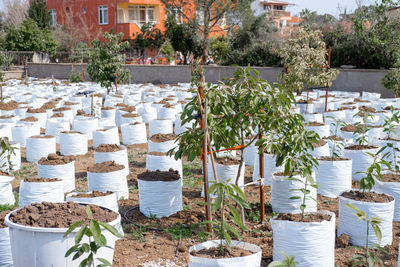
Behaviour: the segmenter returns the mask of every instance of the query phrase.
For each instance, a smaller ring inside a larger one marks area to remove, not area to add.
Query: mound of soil
[[[303,219],[302,216],[302,214],[293,214],[287,213],[289,214],[279,214],[276,219],[279,220],[291,221],[298,222],[315,222],[330,221],[331,219],[331,215],[318,213],[310,213],[305,215]]]
[[[296,102],[299,104],[308,104],[306,103],[311,104],[313,103],[313,100],[309,99],[308,101],[303,99],[301,99]]]
[[[76,102],[71,102],[67,101],[62,104],[64,105],[69,106],[72,105],[76,105],[80,103]]]
[[[147,181],[175,181],[180,179],[180,177],[179,172],[172,169],[169,169],[169,171],[158,171],[160,170],[154,171],[147,171],[142,173],[138,175],[138,179],[140,180]]]
[[[72,195],[71,198],[88,198],[101,197],[109,195],[113,193],[112,191],[103,192],[97,191],[92,191],[92,193],[84,194]]]
[[[356,99],[355,97],[354,102],[365,103],[370,103],[370,101],[357,98]]]
[[[93,166],[89,167],[88,167],[87,171],[89,172],[96,173],[106,173],[118,171],[124,169],[125,167],[124,165],[116,164],[115,161],[105,161],[107,162],[98,163]]]
[[[140,116],[140,115],[133,113],[125,113],[127,114],[123,114],[122,117],[129,118],[141,117]]]
[[[16,116],[10,115],[2,115],[4,116],[0,116],[0,119],[9,119],[14,117]]]
[[[53,118],[59,118],[64,117],[64,114],[62,113],[55,113],[50,117]]]
[[[367,125],[367,127],[372,128],[383,128],[383,126],[381,125]]]
[[[341,128],[340,130],[346,132],[355,132],[357,129],[358,128],[353,125],[349,125],[351,124],[347,125]]]
[[[341,194],[341,196],[347,198],[359,201],[369,202],[384,203],[390,202],[395,199],[391,196],[382,193],[370,192],[355,191],[351,190],[352,191],[345,192]]]
[[[309,122],[311,123],[306,123],[306,126],[324,126],[325,124],[324,123],[314,122]]]
[[[367,112],[372,113],[376,112],[376,109],[372,107],[365,106],[361,106],[360,108],[359,106],[359,110]]]
[[[25,181],[23,182],[58,182],[63,180],[56,178],[27,178],[23,180]]]
[[[130,107],[130,106],[124,103],[119,103],[114,106],[118,107]]]
[[[116,108],[110,107],[102,107],[101,110],[112,110]]]
[[[400,110],[400,108],[395,107],[391,106],[387,106],[383,108],[383,110],[388,111],[392,110],[390,109],[393,108],[393,110]]]
[[[2,102],[0,102],[0,110],[8,110],[6,111],[14,110],[18,108],[18,103],[15,101],[10,101],[6,103]]]
[[[95,151],[98,152],[114,152],[123,150],[123,147],[120,146],[116,144],[103,144],[95,148]]]
[[[352,150],[361,150],[374,149],[378,148],[376,146],[368,145],[353,145],[345,147],[345,149]]]
[[[29,138],[38,138],[47,139],[54,138],[54,136],[48,135],[35,135],[37,136],[32,136]]]
[[[71,110],[71,108],[67,107],[59,107],[61,108],[57,108],[53,109],[53,112],[59,112]]]
[[[136,107],[134,106],[127,106],[119,110],[131,113],[135,111],[136,111]]]
[[[0,176],[13,176],[13,175],[7,172],[1,171],[0,169]]]
[[[233,159],[228,157],[224,157],[222,158],[217,158],[215,159],[216,163],[223,165],[238,165],[240,164],[240,160],[236,159]]]
[[[387,174],[382,174],[382,178],[384,182],[400,182],[400,174],[392,173],[385,173]]]
[[[47,110],[48,109],[52,109],[56,108],[56,106],[58,102],[56,101],[49,101],[51,102],[47,102],[43,104],[41,108],[43,108]]]
[[[316,159],[323,161],[345,161],[350,160],[349,158],[335,157],[321,156],[323,157],[319,157]]]
[[[67,164],[75,160],[75,157],[73,156],[60,156],[56,154],[52,153],[47,156],[47,159],[46,157],[42,157],[38,162],[38,164],[43,165],[62,165]]]
[[[63,131],[60,133],[71,134],[81,134],[83,133],[73,130],[69,131]]]
[[[68,228],[75,223],[79,221],[83,221],[90,222],[86,213],[86,205],[75,203],[70,201],[63,203],[52,203],[48,202],[36,203],[25,207],[15,212],[9,217],[12,222],[22,225],[35,227],[56,228]],[[101,208],[101,207],[94,205],[89,205],[95,220],[108,223],[118,218],[118,214],[110,210]]]
[[[321,139],[317,141],[319,142],[317,143],[313,143],[313,147],[316,148],[322,147],[323,146],[328,142],[322,139]]]
[[[41,107],[42,108],[33,109],[35,108],[29,108],[27,111],[27,113],[46,113],[46,109],[45,109]]]
[[[86,111],[81,110],[77,110],[76,116],[80,116],[91,117],[91,115],[86,113],[84,112]]]
[[[204,249],[197,251],[192,251],[190,254],[193,256],[205,258],[219,259],[226,258],[232,258],[248,256],[254,254],[253,252],[241,248],[235,247],[231,247],[230,250],[226,249],[224,251],[226,252],[222,255],[219,247],[211,247],[213,248]]]
[[[354,106],[352,107],[341,107],[337,109],[338,111],[347,110],[353,110],[357,108]]]
[[[324,139],[328,139],[334,141],[332,140],[339,141],[344,141],[344,138],[340,137],[341,136],[337,136],[331,135],[333,136],[324,137]]]
[[[28,116],[30,117],[27,117],[23,119],[19,120],[22,121],[31,122],[35,122],[39,120],[37,118],[33,116]]]
[[[168,108],[174,108],[174,106],[168,103],[165,104],[161,107]]]
[[[154,143],[158,143],[165,142],[169,141],[174,140],[176,139],[176,135],[171,133],[172,134],[156,134],[152,136],[151,136],[150,140]]]

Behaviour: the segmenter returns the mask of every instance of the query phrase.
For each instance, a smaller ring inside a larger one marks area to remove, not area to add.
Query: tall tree
[[[166,7],[166,8],[179,14],[182,16],[184,21],[194,26],[197,33],[201,36],[202,42],[202,63],[206,64],[208,60],[208,47],[210,34],[214,31],[216,26],[223,21],[227,12],[238,8],[238,0],[196,0],[192,1],[176,0],[160,0]]]
[[[47,9],[46,1],[44,0],[33,0],[28,10],[28,17],[36,21],[37,25],[42,29],[48,28],[50,25],[51,16]]]
[[[26,18],[27,16],[28,6],[29,6],[27,1],[25,0],[1,0],[4,4],[5,10],[5,19],[4,21],[6,26],[17,26],[23,22]]]
[[[164,37],[160,30],[158,28],[154,28],[152,23],[146,23],[142,25],[141,30],[139,33],[133,35],[134,39],[130,42],[132,42],[132,46],[134,49],[138,49],[141,53],[141,55],[144,59],[145,55],[146,48],[155,49],[157,49],[161,47],[164,42]]]

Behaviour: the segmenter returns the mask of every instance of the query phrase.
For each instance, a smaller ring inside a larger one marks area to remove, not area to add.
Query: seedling
[[[4,158],[4,155],[6,160],[5,162],[4,160],[1,166],[2,169],[8,169],[8,171],[12,171],[13,169],[14,164],[12,164],[11,157],[16,155],[16,152],[15,152],[18,148],[15,147],[10,144],[8,137],[2,137],[1,140],[0,144],[1,148],[0,158]]]
[[[295,266],[299,263],[295,261],[295,257],[291,255],[289,256],[284,255],[285,258],[284,261],[274,261],[269,264],[268,267],[297,267]]]
[[[101,228],[103,228],[115,236],[120,238],[124,238],[114,227],[106,223],[100,222],[93,219],[93,214],[91,210],[89,205],[86,206],[86,213],[89,220],[88,224],[86,221],[81,221],[77,222],[70,226],[70,227],[64,235],[66,237],[73,232],[77,227],[82,226],[75,235],[75,245],[66,252],[65,257],[69,257],[74,252],[73,260],[80,258],[85,252],[87,257],[80,262],[80,267],[88,267],[95,266],[95,260],[94,258],[97,253],[99,249],[105,247],[110,248],[107,244],[106,237],[101,233]],[[103,258],[96,258],[96,260],[100,261],[102,264],[97,265],[97,267],[104,266],[113,266],[110,262]],[[89,240],[89,243],[82,243],[83,236],[87,236]]]
[[[388,158],[392,160],[389,162],[391,166],[390,170],[391,169],[395,169],[393,170],[398,171],[400,170],[400,166],[398,164],[397,160],[398,154],[400,151],[400,149],[395,145],[396,141],[392,142],[389,141],[392,139],[392,135],[396,133],[395,129],[399,123],[400,122],[399,117],[400,112],[394,112],[393,107],[391,107],[391,117],[387,117],[385,118],[384,127],[384,132],[387,136],[388,141],[389,140],[384,147],[384,150],[389,150],[383,156],[383,158]]]
[[[362,117],[362,122],[358,122],[353,125],[357,128],[356,129],[353,134],[354,134],[354,136],[360,135],[356,138],[355,142],[360,145],[367,145],[368,143],[368,136],[367,134],[370,129],[367,124],[369,120],[370,119],[374,117],[366,111],[360,111],[353,116],[355,117]]]
[[[378,240],[378,244],[374,244],[374,247],[386,254],[388,253],[384,248],[380,247],[380,243],[382,238],[382,234],[380,228],[381,222],[382,224],[382,219],[378,217],[369,218],[368,214],[363,211],[356,206],[350,204],[346,204],[347,207],[355,211],[354,215],[358,217],[358,221],[366,221],[366,239],[365,254],[361,255],[356,255],[352,257],[351,261],[353,262],[353,266],[359,266],[359,265],[367,267],[373,267],[377,262],[382,266],[384,266],[383,260],[378,257],[380,256],[375,255],[373,251],[370,250],[369,245],[369,238],[370,224],[374,231],[376,236]]]
[[[369,166],[365,172],[364,171],[356,172],[359,173],[364,173],[365,177],[361,178],[360,183],[360,187],[363,191],[363,192],[367,191],[370,192],[373,188],[375,184],[375,180],[379,180],[381,181],[383,180],[381,172],[381,165],[385,165],[389,168],[390,168],[390,164],[384,160],[380,158],[380,154],[383,150],[385,148],[382,148],[374,154],[369,152],[367,152],[368,155],[373,158],[373,163]]]
[[[332,146],[331,151],[332,159],[336,158],[340,158],[341,154],[340,152],[344,147],[344,142],[338,142],[337,138],[339,129],[346,126],[346,123],[334,117],[330,116],[326,117],[330,119],[332,119],[334,122],[330,124],[333,125],[334,129],[334,134],[332,140]]]

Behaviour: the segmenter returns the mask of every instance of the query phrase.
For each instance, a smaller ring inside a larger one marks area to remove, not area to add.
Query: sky
[[[290,6],[288,11],[291,11],[293,15],[299,14],[301,10],[307,8],[313,11],[317,11],[318,14],[323,14],[328,13],[338,17],[340,13],[344,13],[345,7],[348,14],[352,12],[357,8],[356,2],[360,2],[364,5],[368,5],[373,4],[375,0],[320,0],[284,0],[290,3],[294,4],[294,6]],[[339,12],[338,5],[341,11]]]

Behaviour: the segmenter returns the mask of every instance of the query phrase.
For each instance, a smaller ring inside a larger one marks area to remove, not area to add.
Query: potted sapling
[[[352,179],[356,181],[360,181],[363,176],[362,172],[364,172],[373,162],[373,157],[369,156],[372,154],[376,154],[380,147],[368,144],[368,132],[370,129],[367,124],[370,116],[367,112],[357,113],[358,114],[362,114],[362,122],[358,122],[353,125],[357,128],[356,129],[353,134],[355,140],[355,144],[351,145],[345,147],[344,152],[344,156],[353,160],[352,169]]]
[[[189,248],[189,267],[204,266],[219,266],[223,265],[235,267],[250,266],[260,266],[261,262],[261,248],[255,245],[249,243],[232,240],[232,236],[236,238],[240,239],[240,233],[238,229],[228,223],[228,216],[231,221],[242,230],[246,229],[241,220],[240,215],[233,203],[244,208],[250,208],[248,204],[244,193],[241,188],[231,183],[224,181],[212,183],[209,188],[211,193],[216,196],[213,203],[204,203],[211,205],[212,210],[215,214],[213,220],[203,222],[210,224],[215,233],[218,237],[218,240],[207,241],[193,246]],[[227,208],[229,211],[229,215],[225,215]]]
[[[332,198],[336,198],[343,192],[351,189],[352,185],[352,159],[343,157],[341,156],[344,145],[344,141],[338,141],[336,137],[339,128],[343,127],[344,123],[339,120],[332,118],[333,121],[331,125],[334,127],[334,137],[330,141],[330,146],[331,150],[330,152],[330,156],[318,157],[317,159],[319,166],[316,170],[316,176],[318,183],[318,193],[324,196]]]
[[[342,234],[347,234],[350,238],[350,243],[357,246],[364,246],[365,242],[366,230],[360,221],[352,215],[352,210],[347,204],[356,206],[370,217],[378,217],[382,219],[381,227],[382,233],[382,237],[377,236],[373,231],[368,233],[369,246],[375,243],[381,246],[392,245],[392,224],[394,212],[394,197],[386,194],[372,191],[377,180],[382,181],[381,165],[391,166],[389,164],[380,158],[381,149],[374,154],[367,152],[372,161],[371,165],[367,167],[365,171],[361,172],[362,177],[360,181],[360,190],[353,189],[342,193],[339,197],[339,209],[338,228],[337,233],[339,237]]]

